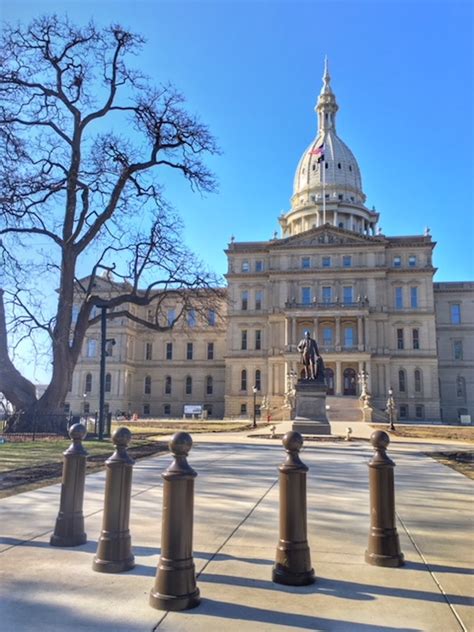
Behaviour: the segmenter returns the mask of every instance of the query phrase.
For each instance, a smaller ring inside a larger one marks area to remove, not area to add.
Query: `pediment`
[[[369,236],[355,233],[347,230],[327,225],[318,228],[314,228],[294,236],[279,240],[272,246],[275,248],[305,248],[318,247],[326,245],[355,245],[373,243],[383,243],[387,240],[381,236]]]

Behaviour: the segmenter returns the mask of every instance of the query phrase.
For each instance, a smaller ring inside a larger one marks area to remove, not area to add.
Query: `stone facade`
[[[212,417],[251,417],[254,410],[274,419],[290,417],[295,381],[301,370],[297,345],[307,328],[317,340],[326,365],[326,378],[330,395],[352,397],[360,395],[359,374],[368,372],[368,388],[374,408],[384,409],[389,387],[393,388],[400,419],[439,420],[454,421],[466,411],[474,417],[473,403],[474,327],[473,283],[433,283],[432,251],[435,246],[428,228],[423,235],[385,236],[377,225],[379,213],[366,207],[360,170],[353,153],[336,133],[337,105],[326,66],[317,105],[318,131],[297,165],[290,210],[279,217],[282,235],[266,242],[236,242],[233,238],[227,248],[227,286],[218,305],[218,319],[211,325],[201,313],[196,322],[186,313],[172,331],[156,332],[128,321],[114,318],[107,333],[117,341],[107,362],[110,388],[106,394],[109,409],[156,417],[182,417],[186,403],[204,406]],[[73,410],[96,410],[98,401],[98,326],[91,328],[73,379],[68,406]],[[451,320],[455,304],[459,306],[460,322]],[[167,298],[167,309],[179,312],[180,307]]]
[[[447,421],[458,419],[463,415],[470,415],[474,421],[474,282],[444,282],[434,284],[434,293],[437,327],[437,343],[439,363],[438,367],[441,398],[442,418]]]

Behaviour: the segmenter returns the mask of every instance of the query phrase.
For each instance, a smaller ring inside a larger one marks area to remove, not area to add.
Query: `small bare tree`
[[[157,178],[162,168],[181,173],[198,192],[215,191],[215,179],[203,162],[203,156],[217,152],[215,142],[207,128],[185,110],[182,97],[169,85],[153,88],[146,77],[126,64],[125,59],[136,53],[144,41],[116,24],[101,30],[91,23],[82,28],[56,16],[38,18],[28,26],[5,27],[0,45],[0,287],[0,391],[17,408],[32,414],[61,411],[87,329],[98,320],[92,316],[93,306],[103,304],[105,298],[95,291],[97,279],[107,272],[115,284],[105,304],[116,309],[109,316],[128,316],[148,327],[165,327],[158,316],[151,322],[129,306],[158,305],[168,293],[178,294],[184,309],[191,298],[210,299],[214,280],[182,243],[179,221],[165,203],[162,188]],[[53,377],[43,396],[37,401],[33,384],[18,372],[9,356],[7,336],[11,336],[11,349],[26,337],[32,346],[40,334],[49,338]],[[78,316],[73,318],[73,305],[79,305]]]

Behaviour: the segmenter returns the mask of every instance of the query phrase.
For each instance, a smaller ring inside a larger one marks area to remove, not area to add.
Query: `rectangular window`
[[[212,417],[212,415],[213,409],[212,404],[204,404],[204,409],[207,413],[207,418]]]
[[[84,402],[83,409],[84,414],[87,415],[90,413],[90,403],[88,402]]]
[[[416,255],[410,255],[408,259],[408,266],[411,267],[416,267],[417,263],[417,259]]]
[[[209,342],[207,345],[207,359],[209,360],[213,360],[214,358],[214,344],[213,342]]]
[[[323,286],[322,289],[322,297],[323,303],[330,303],[332,300],[332,288],[329,286]]]
[[[255,310],[260,310],[262,309],[263,301],[263,290],[256,290],[255,295]]]
[[[402,309],[403,307],[403,288],[401,287],[395,287],[395,308],[398,309]]]
[[[170,376],[166,376],[165,381],[165,394],[169,395],[172,391],[172,380]]]
[[[192,360],[193,358],[193,344],[192,342],[188,342],[187,344],[186,351],[186,359],[188,360]]]
[[[153,346],[151,342],[147,342],[145,345],[145,360],[152,360],[153,352]]]
[[[393,259],[393,267],[401,267],[401,257],[399,256],[395,256]]]
[[[213,310],[209,310],[208,313],[208,325],[213,326],[217,325],[216,324],[217,318],[216,312]]]
[[[302,287],[301,290],[302,301],[301,302],[305,305],[307,305],[311,303],[311,288],[309,287]]]
[[[410,290],[410,304],[412,308],[417,308],[418,306],[418,288],[416,287],[411,287]]]
[[[455,360],[462,360],[463,358],[463,349],[462,340],[457,340],[453,341],[453,355]]]
[[[461,305],[459,304],[451,304],[450,309],[451,320],[451,324],[460,324],[461,322]]]
[[[247,415],[247,404],[245,403],[241,403],[240,410],[240,414],[243,415]]]
[[[400,404],[399,409],[399,418],[402,419],[406,419],[408,416],[408,406],[404,404]]]
[[[171,405],[169,404],[164,404],[163,409],[164,416],[170,416],[171,414]]]
[[[263,261],[261,260],[256,260],[255,265],[255,271],[258,272],[262,272],[264,268],[263,265]]]
[[[309,269],[310,267],[310,257],[306,256],[301,258],[301,265],[302,269]]]
[[[322,266],[323,268],[327,268],[331,267],[331,257],[329,256],[323,256],[322,259]]]
[[[418,419],[423,419],[424,417],[424,409],[423,405],[416,405],[415,408],[415,417]]]
[[[65,414],[68,414],[70,411],[70,403],[66,402],[64,404],[63,410]]]
[[[262,333],[261,330],[255,330],[255,348],[256,350],[260,350],[261,348],[261,338],[262,340],[261,333]]]
[[[346,304],[351,304],[353,301],[353,290],[352,286],[344,286],[343,289],[343,303]]]
[[[241,309],[243,310],[247,310],[248,308],[248,300],[249,294],[248,290],[244,290],[241,294]]]
[[[150,415],[150,404],[146,403],[144,404],[143,405],[143,415],[147,416]]]
[[[401,349],[400,350],[404,349],[404,332],[403,328],[398,328],[397,331],[397,349]]]
[[[243,273],[247,273],[250,271],[250,267],[249,262],[248,260],[243,260],[241,266],[241,270]]]
[[[416,350],[420,349],[419,333],[419,329],[416,328],[412,330],[412,337],[413,349],[417,349]]]
[[[173,326],[176,317],[176,313],[174,308],[170,308],[172,309],[168,309],[167,316],[167,323],[169,327]]]
[[[173,356],[173,344],[172,342],[168,342],[167,344],[166,342],[166,360],[172,360]]]
[[[247,330],[242,330],[241,333],[241,350],[247,350]]]
[[[323,330],[323,345],[327,347],[329,347],[333,345],[333,329],[330,327],[324,327]]]
[[[344,346],[348,348],[350,348],[354,346],[354,331],[353,327],[345,327],[344,330]]]
[[[88,341],[87,348],[87,357],[91,358],[96,356],[97,348],[97,342],[95,339],[91,339]]]
[[[351,255],[344,255],[343,258],[343,267],[345,267],[347,268],[352,266],[352,259]]]
[[[187,320],[188,326],[193,327],[197,326],[196,325],[197,320],[196,317],[196,311],[193,309],[192,309],[188,312],[187,316]]]

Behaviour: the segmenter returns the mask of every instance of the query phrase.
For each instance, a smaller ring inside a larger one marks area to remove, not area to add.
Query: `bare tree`
[[[168,327],[159,320],[159,307],[165,295],[178,294],[184,310],[191,299],[210,297],[214,280],[182,243],[179,221],[165,202],[158,176],[164,168],[181,173],[195,191],[208,192],[215,190],[215,179],[203,162],[203,156],[218,151],[208,128],[185,110],[183,98],[170,84],[152,88],[147,78],[124,62],[136,53],[144,41],[116,24],[101,30],[91,23],[81,28],[53,15],[34,20],[29,26],[6,26],[0,44],[0,267],[0,390],[15,407],[33,413],[61,411],[87,329],[98,320],[92,317],[94,305],[104,304],[104,296],[95,291],[97,279],[106,272],[113,286],[105,304],[116,309],[110,316],[128,316],[148,327]],[[39,335],[48,337],[52,362],[52,379],[43,396],[37,401],[33,385],[17,371],[8,354],[7,334],[14,348],[25,336],[32,345]],[[151,304],[158,308],[152,323],[129,306]],[[73,305],[79,305],[79,313],[73,317]],[[200,288],[198,294],[188,291]]]

